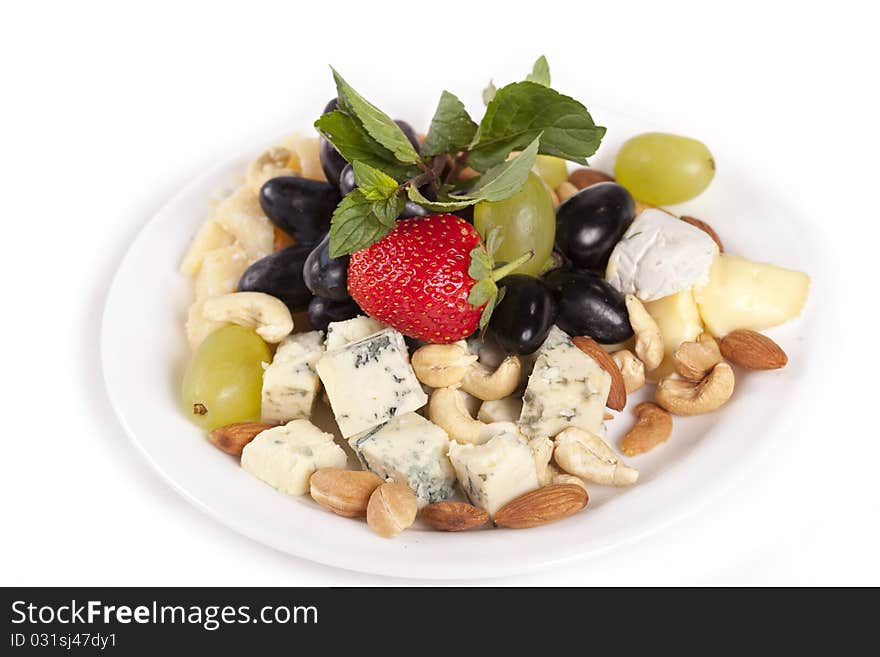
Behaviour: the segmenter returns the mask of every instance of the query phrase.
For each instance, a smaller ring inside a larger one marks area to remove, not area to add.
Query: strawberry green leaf
[[[471,288],[468,298],[468,303],[477,308],[485,304],[497,294],[497,284],[490,278],[483,278]]]
[[[487,302],[481,314],[479,322],[479,329],[483,330],[487,327],[493,312],[499,301],[500,293],[499,294],[491,297]]]
[[[331,220],[330,237],[330,255],[334,258],[360,250],[371,245],[386,235],[394,227],[383,223],[373,210],[373,202],[367,199],[359,189],[355,189],[344,197],[334,212]]]
[[[383,201],[397,195],[398,191],[398,184],[396,180],[378,169],[374,168],[363,162],[355,160],[352,164],[357,186],[364,194],[367,199],[374,201]]]
[[[454,95],[447,91],[443,91],[432,121],[422,149],[422,154],[426,156],[434,156],[446,153],[454,153],[468,145],[472,140],[477,129],[477,125],[468,114],[462,102]]]
[[[477,281],[481,281],[490,276],[492,269],[492,261],[485,248],[481,244],[470,251],[470,263],[468,273],[471,278]]]
[[[486,249],[491,259],[493,258],[504,239],[502,232],[502,228],[499,226],[494,226],[484,238]]]
[[[525,81],[508,85],[498,90],[488,106],[472,144],[468,164],[479,171],[484,171],[503,162],[512,151],[523,149],[542,133],[539,152],[559,157],[586,165],[586,158],[596,151],[605,132],[605,128],[597,126],[584,105],[573,99],[535,82]]]
[[[315,122],[315,126],[324,138],[334,145],[343,157],[349,162],[358,161],[374,168],[380,169],[400,181],[408,179],[413,172],[410,167],[400,164],[391,152],[376,141],[352,118],[340,111],[334,111],[323,115]]]
[[[339,74],[336,70],[331,68],[336,83],[339,102],[341,108],[358,121],[374,140],[390,151],[398,161],[408,164],[413,164],[419,161],[419,156],[412,144],[397,124],[387,115],[356,92]]]
[[[536,61],[533,66],[532,72],[526,77],[526,81],[528,81],[536,83],[546,87],[550,87],[551,81],[549,66],[545,56],[541,55]]]

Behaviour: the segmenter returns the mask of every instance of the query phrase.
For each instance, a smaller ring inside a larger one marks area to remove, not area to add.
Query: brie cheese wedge
[[[669,296],[697,285],[703,285],[708,282],[708,275],[714,259],[719,253],[718,246],[705,232],[659,209],[649,208],[638,215],[612,252],[606,271],[606,278],[611,285],[623,294],[633,294],[643,301],[649,301]]]

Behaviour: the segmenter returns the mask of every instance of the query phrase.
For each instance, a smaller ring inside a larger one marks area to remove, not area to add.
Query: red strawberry
[[[435,215],[399,221],[396,227],[382,239],[369,247],[351,255],[348,273],[348,290],[352,297],[367,314],[411,337],[435,343],[453,342],[468,336],[487,321],[495,302],[497,290],[495,282],[528,259],[531,253],[493,272],[491,258],[474,227],[455,215]]]

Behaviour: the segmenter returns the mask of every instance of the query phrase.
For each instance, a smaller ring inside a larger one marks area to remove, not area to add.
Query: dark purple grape
[[[307,258],[304,265],[303,274],[305,284],[314,295],[333,300],[341,301],[349,298],[347,287],[347,275],[350,256],[345,255],[332,259],[329,254],[329,232],[312,251]]]
[[[603,182],[585,188],[559,205],[556,212],[556,243],[559,250],[577,267],[603,273],[611,253],[635,217],[635,204],[633,198],[625,188],[613,182]]]
[[[351,319],[359,315],[364,313],[355,301],[351,298],[342,301],[338,301],[327,299],[320,297],[314,297],[309,304],[308,309],[308,313],[309,321],[314,329],[325,331],[330,323]]]
[[[497,284],[504,290],[502,299],[493,312],[489,324],[489,328],[501,347],[509,353],[526,354],[534,352],[544,341],[554,323],[556,312],[556,305],[552,292],[543,280],[526,275],[514,274],[504,278]]]
[[[255,262],[242,275],[238,287],[238,291],[263,292],[279,299],[285,303],[292,312],[304,311],[313,297],[305,283],[303,273],[304,265],[312,249],[310,246],[297,244],[278,251]]]
[[[337,189],[327,183],[294,176],[284,176],[268,180],[260,190],[260,204],[267,217],[277,226],[296,239],[298,244],[315,245],[329,229],[331,217],[340,199]]]
[[[633,333],[623,296],[601,277],[588,271],[559,269],[551,272],[543,278],[555,295],[557,307],[556,325],[572,336],[588,336],[603,344],[613,344],[623,342],[631,337]]]

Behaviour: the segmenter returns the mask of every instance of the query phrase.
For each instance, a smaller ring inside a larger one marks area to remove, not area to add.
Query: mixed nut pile
[[[321,137],[293,137],[263,153],[249,167],[243,183],[217,203],[188,250],[180,269],[194,280],[195,297],[185,327],[193,355],[182,385],[183,408],[217,448],[240,459],[242,468],[286,495],[305,495],[340,516],[364,519],[379,536],[393,537],[420,519],[438,531],[463,531],[489,524],[512,528],[534,527],[565,518],[588,506],[587,484],[622,487],[637,483],[639,471],[622,460],[647,453],[671,438],[674,417],[715,412],[734,395],[736,369],[773,370],[787,365],[785,351],[760,331],[799,316],[809,294],[807,275],[729,254],[709,223],[662,208],[694,197],[711,184],[716,162],[702,143],[685,137],[650,133],[629,139],[617,155],[614,176],[585,166],[604,134],[582,104],[551,89],[547,62],[541,57],[525,81],[484,91],[486,114],[478,126],[455,96],[444,91],[427,135],[418,135],[406,122],[394,121],[363,98],[334,71],[338,94],[315,124]],[[626,408],[630,394],[654,384],[652,399],[633,406],[634,422],[614,449],[604,423]],[[328,405],[336,422],[319,427],[312,417],[318,404]],[[534,107],[555,107],[566,120],[558,123],[553,112],[529,113]],[[362,469],[349,469],[352,455]]]

